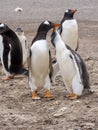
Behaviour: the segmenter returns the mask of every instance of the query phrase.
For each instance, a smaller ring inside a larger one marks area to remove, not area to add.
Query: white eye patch
[[[45,21],[44,24],[49,25],[49,22],[47,21]]]
[[[66,13],[70,11],[68,10],[65,11]]]
[[[0,27],[4,27],[4,24],[2,23],[1,22]]]

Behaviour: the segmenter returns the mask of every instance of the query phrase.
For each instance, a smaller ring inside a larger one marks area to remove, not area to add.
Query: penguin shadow
[[[95,91],[93,90],[87,91],[89,90],[84,90],[82,95],[78,98],[83,99],[93,96],[94,94],[95,96]]]

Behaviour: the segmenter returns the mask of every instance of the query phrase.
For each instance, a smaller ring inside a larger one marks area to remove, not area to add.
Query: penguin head
[[[23,35],[24,33],[23,29],[21,28],[17,28],[15,32],[19,35]]]
[[[55,27],[59,26],[59,24],[52,23],[51,21],[45,21],[41,23],[38,29],[38,32],[43,31],[43,32],[47,32],[51,29]]]
[[[68,9],[67,9],[64,14],[64,18],[67,19],[72,19],[74,15],[74,13],[78,10],[74,9],[76,10]]]
[[[0,34],[2,34],[7,31],[9,30],[9,28],[6,24],[0,23]]]

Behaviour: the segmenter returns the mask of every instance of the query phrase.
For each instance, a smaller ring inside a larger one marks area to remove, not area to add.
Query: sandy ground
[[[79,99],[73,101],[66,98],[66,90],[63,84],[61,77],[56,78],[56,84],[52,84],[51,88],[51,92],[54,97],[52,100],[47,100],[43,97],[45,92],[42,89],[39,93],[42,99],[34,102],[31,98],[31,92],[28,83],[28,77],[20,75],[15,77],[15,79],[3,82],[1,79],[2,75],[2,69],[0,69],[0,130],[98,130],[98,44],[98,0],[92,0],[94,1],[86,0],[72,0],[68,1],[62,0],[56,1],[58,0],[36,0],[26,0],[4,0],[6,1],[1,0],[0,7],[0,18],[1,22],[8,24],[10,28],[14,30],[19,26],[23,27],[26,35],[30,46],[32,40],[36,33],[36,31],[41,21],[48,19],[49,20],[59,22],[63,16],[65,8],[74,8],[79,9],[75,16],[78,22],[79,28],[79,33],[80,43],[78,52],[82,57],[85,61],[90,77],[91,83],[91,87],[94,91],[94,93],[90,95],[83,96]],[[23,13],[15,13],[14,10],[18,6],[23,7]],[[51,45],[51,53],[55,50]],[[48,35],[48,40],[50,41],[50,32]]]

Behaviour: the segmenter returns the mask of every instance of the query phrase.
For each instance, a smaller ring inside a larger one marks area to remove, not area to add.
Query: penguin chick
[[[78,54],[73,50],[69,47],[67,45],[62,39],[59,33],[57,32],[59,31],[56,31],[52,33],[51,40],[52,44],[55,46],[56,50],[56,54],[57,62],[58,62],[62,77],[67,90],[68,90],[69,94],[67,96],[71,99],[75,99],[82,95],[83,91],[86,90],[90,91],[90,89],[89,76],[84,62],[80,56],[79,54]]]
[[[1,79],[6,80],[7,80],[14,77],[15,74],[20,74],[26,71],[22,68],[22,49],[21,44],[19,40],[14,31],[11,30],[6,24],[0,23],[0,37],[1,53],[1,59],[3,70],[6,76],[5,76]]]
[[[64,16],[61,22],[61,26],[59,27],[58,32],[59,32],[61,36],[64,41],[64,43],[65,43],[72,49],[76,51],[78,48],[79,42],[78,29],[78,25],[76,19],[74,19],[74,13],[78,10],[74,9],[76,10],[67,9],[64,14]]]
[[[47,32],[55,26],[59,26],[59,24],[55,24],[49,21],[45,21],[41,23],[39,27],[36,35],[32,42],[30,50],[29,65],[29,83],[32,93],[32,99],[40,99],[40,97],[38,96],[36,91],[39,89],[43,88],[46,89],[46,93],[45,96],[46,98],[50,98],[51,97],[50,88],[51,84],[49,76],[50,75],[52,74],[52,72],[51,57],[49,47],[47,40],[46,41]]]
[[[21,28],[17,28],[15,32],[19,39],[21,43],[23,54],[23,65],[24,69],[26,64],[27,65],[28,51],[28,44],[26,36],[25,37],[24,32]]]

